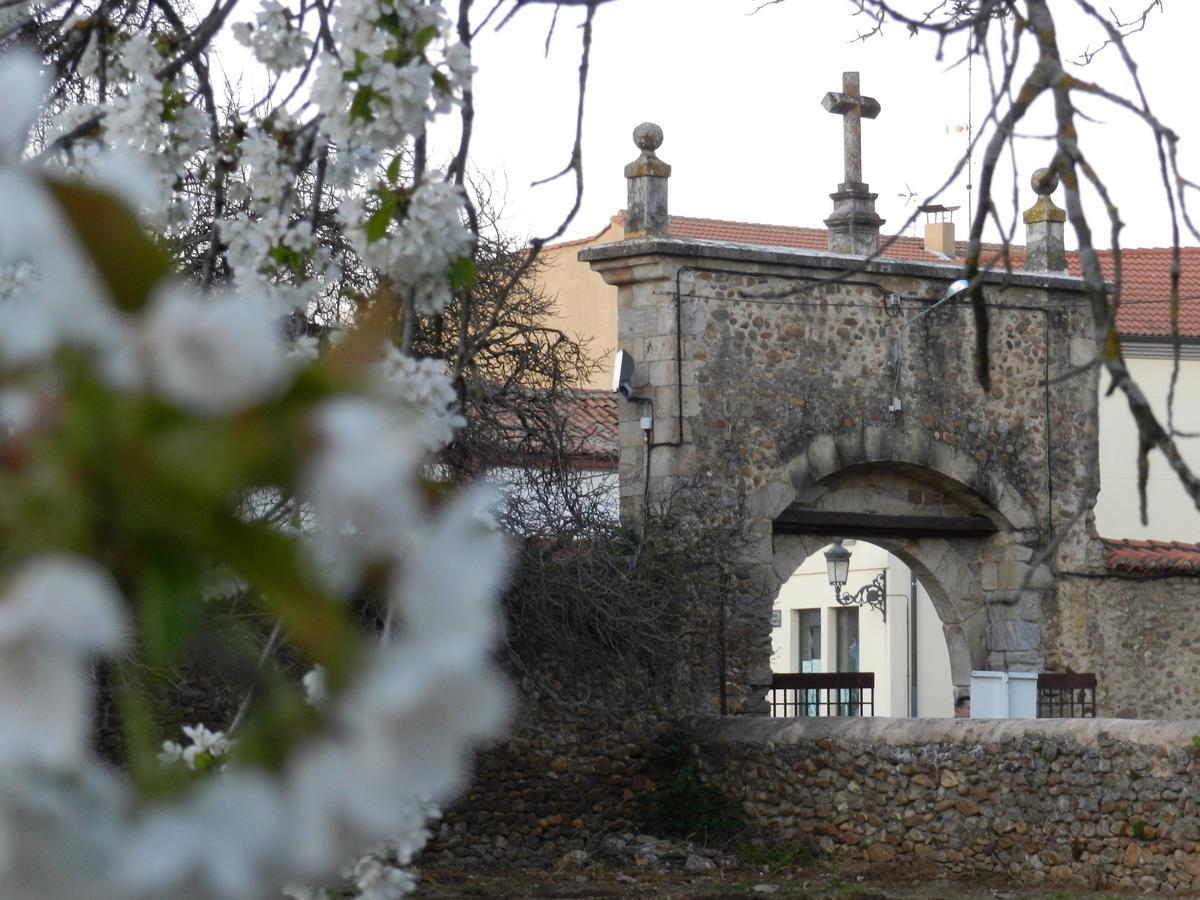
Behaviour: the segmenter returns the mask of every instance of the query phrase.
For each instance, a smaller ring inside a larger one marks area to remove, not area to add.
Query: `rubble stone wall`
[[[1047,671],[1096,672],[1098,713],[1119,718],[1180,720],[1200,718],[1200,600],[1200,579],[1193,577],[1151,578],[1106,577],[1098,578],[1060,572],[1055,591],[1044,606],[1045,641],[1047,648]]]
[[[653,749],[680,716],[680,708],[657,694],[647,676],[598,671],[592,678],[524,679],[520,686],[524,694],[509,734],[500,742],[478,749],[472,783],[447,813],[425,855],[431,861],[477,862],[559,858],[573,850],[595,851],[608,836],[639,830],[639,798],[660,786],[652,763]]]
[[[1083,887],[1161,892],[1200,891],[1200,759],[1191,737],[1200,733],[1200,721],[1156,722],[1105,719],[1047,720],[786,720],[742,717],[701,720],[696,727],[696,749],[703,778],[741,803],[749,822],[767,840],[782,844],[812,844],[824,852],[882,864],[933,863],[962,876],[1003,876],[1026,882],[1054,881]]]

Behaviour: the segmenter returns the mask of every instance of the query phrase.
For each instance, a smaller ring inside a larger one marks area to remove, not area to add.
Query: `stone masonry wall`
[[[1118,720],[776,720],[742,718],[701,720],[695,728],[699,763],[705,779],[740,802],[749,820],[767,839],[783,844],[812,844],[824,852],[879,863],[933,863],[962,876],[1001,875],[1023,882],[1053,881],[1084,887],[1164,892],[1200,891],[1200,762],[1191,737],[1200,733],[1200,721],[1170,723]]]
[[[604,835],[636,829],[639,796],[657,787],[649,758],[655,745],[682,713],[654,690],[646,690],[651,679],[637,673],[598,672],[581,681],[576,673],[556,678],[552,666],[545,667],[536,679],[521,680],[522,697],[509,734],[501,741],[477,750],[473,781],[457,802],[448,809],[437,836],[425,852],[432,861],[474,862],[555,859],[572,850],[594,848]]]
[[[1098,708],[1101,714],[1122,718],[1200,719],[1200,615],[1200,579],[1189,577],[1146,579],[1111,577],[1099,578],[1060,573],[1055,594],[1045,607],[1045,636],[1048,671],[1096,672]]]
[[[926,578],[945,625],[958,630],[956,675],[980,668],[1041,671],[1049,648],[1042,625],[1044,604],[1054,595],[1055,568],[1086,568],[1091,535],[1077,511],[1093,502],[1097,423],[1095,373],[1084,366],[1096,353],[1091,312],[1076,278],[996,272],[983,275],[992,383],[986,392],[975,377],[975,318],[969,303],[940,301],[959,268],[879,259],[847,272],[853,261],[831,254],[658,238],[593,247],[580,255],[618,289],[619,344],[638,361],[633,385],[638,401],[620,404],[622,514],[634,516],[646,491],[652,504],[687,491],[707,521],[738,529],[748,539],[734,562],[727,670],[731,712],[762,713],[761,691],[770,680],[770,610],[786,572],[777,551],[777,522],[786,514],[793,523],[822,512],[911,517],[983,515],[997,528],[991,536],[954,537],[949,550],[904,557]],[[1061,527],[1069,532],[1046,561],[1041,554]],[[647,443],[639,421],[652,410],[653,431]],[[881,477],[897,488],[877,490]]]

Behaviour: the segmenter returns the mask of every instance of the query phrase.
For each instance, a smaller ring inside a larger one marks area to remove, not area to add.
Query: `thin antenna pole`
[[[972,190],[973,166],[972,154],[973,142],[973,61],[974,53],[973,48],[969,46],[968,51],[968,120],[966,133],[967,145],[967,176],[968,212],[966,220],[969,224],[973,220]]]

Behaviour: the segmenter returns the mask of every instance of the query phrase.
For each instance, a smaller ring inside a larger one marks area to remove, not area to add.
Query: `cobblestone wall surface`
[[[1193,577],[1148,579],[1079,577],[1064,573],[1059,575],[1056,592],[1045,607],[1047,669],[1054,671],[1096,672],[1098,678],[1097,697],[1099,713],[1120,718],[1200,719],[1200,618],[1195,614],[1200,605],[1200,579]]]
[[[447,813],[425,856],[433,861],[479,862],[496,860],[555,859],[572,850],[595,849],[606,835],[638,830],[639,796],[658,787],[651,759],[654,747],[679,716],[679,709],[659,704],[646,679],[599,672],[591,680],[559,682],[553,698],[528,679],[521,686],[526,695],[509,735],[502,741],[477,751],[474,781]]]
[[[1084,887],[1162,892],[1200,891],[1200,762],[1191,737],[1200,733],[1200,721],[1170,723],[1105,719],[1087,720],[777,720],[742,717],[699,721],[695,732],[702,777],[740,802],[751,823],[777,843],[812,843],[825,852],[880,863],[930,862],[962,875],[1004,875],[1025,882],[1053,881]]]

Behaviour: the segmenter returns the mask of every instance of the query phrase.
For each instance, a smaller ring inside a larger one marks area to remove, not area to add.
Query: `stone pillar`
[[[829,195],[834,201],[834,212],[824,222],[828,230],[828,249],[832,252],[869,256],[878,253],[880,242],[880,227],[884,221],[875,211],[874,202],[878,194],[870,193],[865,183],[849,184],[839,184],[839,191]]]
[[[663,132],[657,124],[646,122],[634,128],[633,137],[635,144],[641,151],[639,158],[626,166],[624,171],[628,187],[628,197],[624,228],[626,239],[660,236],[668,236],[668,180],[671,174],[671,166],[658,158],[655,153],[663,141]]]
[[[1038,196],[1037,202],[1022,215],[1027,228],[1025,270],[1035,272],[1067,272],[1064,239],[1066,213],[1056,206],[1050,196],[1057,188],[1059,181],[1058,175],[1049,168],[1039,168],[1032,176],[1031,185]]]

